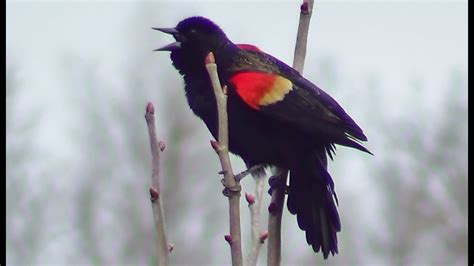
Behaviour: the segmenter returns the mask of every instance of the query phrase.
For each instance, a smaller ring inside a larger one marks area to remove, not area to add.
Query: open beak
[[[167,34],[171,34],[176,40],[180,39],[179,36],[179,31],[174,28],[160,28],[152,27],[152,29],[163,32]],[[172,43],[157,49],[153,50],[154,51],[173,51],[180,48],[181,46],[181,42],[177,41],[173,43]]]

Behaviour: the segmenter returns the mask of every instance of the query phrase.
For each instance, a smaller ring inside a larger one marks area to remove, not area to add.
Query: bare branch
[[[303,73],[307,45],[307,41],[311,16],[314,3],[314,0],[304,0],[300,8],[300,17],[296,41],[294,56],[293,67],[296,70],[301,73]]]
[[[272,266],[276,265],[280,265],[281,259],[281,227],[282,215],[284,204],[285,196],[285,192],[284,188],[280,185],[279,185],[272,188],[271,202],[268,208],[269,213],[268,226],[268,245],[267,260],[267,264]],[[278,179],[281,184],[286,184],[288,174],[288,170],[279,168],[273,171],[275,173],[274,178]]]
[[[276,178],[281,179],[277,182],[284,185],[276,186],[272,191],[272,196],[269,211],[270,212],[268,224],[268,242],[267,265],[273,266],[276,265],[280,265],[281,261],[281,226],[282,214],[285,198],[285,189],[288,173],[288,169],[284,169],[276,168],[273,172]],[[304,0],[300,8],[300,17],[296,41],[293,65],[294,69],[301,73],[303,72],[307,44],[307,40],[310,20],[313,8],[314,0]]]
[[[157,231],[157,265],[161,266],[165,266],[169,265],[169,254],[172,249],[172,245],[169,245],[167,241],[163,211],[161,206],[160,189],[160,155],[164,150],[165,146],[163,141],[158,141],[156,131],[155,124],[154,107],[152,103],[147,103],[145,118],[147,123],[152,157],[152,184],[149,190],[153,213],[155,226]]]
[[[262,233],[260,230],[260,212],[262,200],[262,196],[264,192],[266,177],[255,177],[255,196],[246,193],[246,199],[249,204],[251,224],[252,244],[250,251],[247,257],[246,264],[248,266],[253,266],[257,265],[258,258],[261,247],[268,236],[268,232]]]
[[[218,142],[210,142],[219,157],[222,168],[222,172],[224,175],[224,183],[229,201],[229,211],[230,235],[226,235],[225,238],[230,245],[231,250],[232,264],[234,266],[242,265],[241,231],[240,224],[240,208],[239,204],[241,187],[239,183],[235,180],[230,160],[228,149],[228,127],[227,104],[227,87],[221,87],[217,71],[217,67],[213,53],[211,51],[206,58],[205,64],[211,80],[216,99],[218,111]]]

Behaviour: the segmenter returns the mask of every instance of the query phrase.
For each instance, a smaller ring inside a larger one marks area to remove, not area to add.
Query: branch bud
[[[218,141],[210,140],[210,143],[212,147],[216,153],[219,152],[219,147],[220,149],[219,143]]]
[[[267,232],[261,233],[259,237],[260,242],[263,244],[268,237],[268,230]]]
[[[174,245],[170,243],[169,245],[168,243],[168,249],[170,253],[173,251],[174,247]]]
[[[227,242],[230,244],[228,245],[232,245],[232,236],[230,235],[225,235],[225,237],[224,237]]]
[[[152,187],[150,187],[149,191],[150,195],[150,198],[151,202],[155,202],[159,197],[159,193],[158,190]]]
[[[308,0],[303,0],[303,2],[301,6],[300,7],[300,11],[301,13],[306,15],[307,14],[309,13],[309,5]]]
[[[163,152],[165,148],[166,148],[165,143],[164,141],[159,141],[158,144],[160,151]]]
[[[249,205],[251,205],[255,203],[255,198],[252,194],[246,193],[245,192],[245,197],[247,202],[248,202]]]
[[[210,64],[215,64],[215,58],[213,53],[211,52],[206,56],[205,60],[205,64],[207,65]]]
[[[277,211],[278,213],[278,208],[276,204],[273,202],[271,203],[270,204],[268,208],[269,213],[274,215],[274,213],[275,215]]]
[[[149,101],[146,107],[146,111],[147,115],[148,113],[150,114],[154,114],[155,110],[154,109],[154,105],[150,102]]]

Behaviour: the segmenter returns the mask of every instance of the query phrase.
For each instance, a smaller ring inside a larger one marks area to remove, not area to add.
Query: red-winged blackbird
[[[333,180],[327,170],[327,154],[332,159],[336,144],[350,147],[371,153],[357,141],[368,141],[362,130],[334,99],[291,67],[254,46],[234,44],[216,24],[204,17],[190,17],[182,21],[174,28],[152,28],[173,35],[175,42],[156,51],[171,51],[171,59],[174,66],[184,78],[186,98],[192,111],[203,120],[213,136],[217,139],[218,129],[216,101],[205,66],[205,58],[210,51],[214,53],[221,83],[228,86],[229,150],[242,158],[249,168],[257,165],[276,166],[290,170],[287,206],[290,212],[296,215],[299,227],[306,232],[307,243],[317,252],[321,249],[325,260],[330,252],[334,255],[338,251],[336,233],[341,230],[340,218],[335,203],[337,203]]]

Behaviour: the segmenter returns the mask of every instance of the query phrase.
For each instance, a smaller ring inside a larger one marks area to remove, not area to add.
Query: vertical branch
[[[268,224],[268,244],[267,261],[267,265],[272,266],[280,265],[281,259],[281,230],[282,214],[284,206],[285,194],[285,189],[288,173],[288,169],[275,168],[277,169],[272,169],[273,174],[274,174],[272,178],[276,180],[281,185],[275,185],[272,188],[271,198],[271,202],[268,208],[269,213]]]
[[[281,261],[281,228],[282,212],[284,207],[285,193],[285,189],[287,181],[288,169],[284,169],[277,168],[273,172],[278,184],[272,191],[272,196],[269,208],[268,235],[268,242],[267,265],[280,265]],[[307,40],[310,20],[313,8],[314,0],[304,0],[300,8],[300,16],[295,47],[295,51],[293,65],[294,69],[301,73],[303,72],[307,44]]]
[[[309,30],[309,26],[312,13],[313,6],[314,4],[314,0],[304,0],[300,8],[300,18],[298,28],[294,54],[293,67],[296,70],[300,73],[303,73],[307,44],[307,39]]]
[[[169,255],[171,248],[168,244],[166,235],[163,211],[161,206],[160,189],[160,155],[163,151],[165,147],[164,142],[158,141],[155,126],[154,107],[152,103],[147,103],[145,118],[146,120],[148,129],[152,159],[152,183],[149,190],[150,194],[155,225],[157,232],[157,265],[161,266],[165,266],[169,265]]]
[[[229,211],[230,235],[226,235],[225,239],[229,242],[231,248],[232,266],[238,266],[242,265],[241,233],[240,222],[240,204],[239,206],[241,186],[235,179],[230,160],[228,149],[228,127],[227,104],[227,90],[225,86],[221,87],[217,71],[217,67],[213,53],[211,51],[206,58],[205,63],[206,68],[209,74],[216,98],[218,113],[218,142],[212,141],[210,142],[219,157],[222,168],[222,172],[224,175],[224,183],[226,195],[229,199]]]
[[[268,236],[268,232],[260,232],[260,214],[263,192],[264,194],[265,180],[265,176],[255,177],[255,196],[246,193],[246,199],[249,204],[250,215],[251,225],[251,229],[252,245],[246,260],[246,266],[253,266],[257,265],[258,257],[261,247],[264,242]]]

